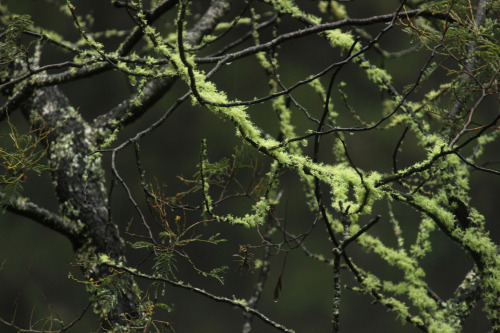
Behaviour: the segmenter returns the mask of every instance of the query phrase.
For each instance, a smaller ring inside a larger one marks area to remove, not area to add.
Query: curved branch
[[[152,281],[157,281],[166,283],[170,285],[196,293],[206,297],[216,302],[220,302],[232,305],[232,306],[253,314],[267,324],[283,332],[293,333],[294,331],[272,320],[259,311],[249,306],[237,299],[232,299],[225,297],[212,294],[202,289],[180,282],[174,281],[170,279],[158,276],[151,276],[140,272],[135,269],[132,269],[121,265],[117,265],[108,261],[106,264],[113,268],[120,269],[134,276]]]
[[[46,227],[58,232],[67,237],[73,242],[79,235],[81,228],[76,224],[62,217],[61,216],[39,206],[32,202],[26,200],[16,199],[6,206],[6,210],[15,214],[29,218],[38,223]],[[4,200],[5,194],[0,192],[0,200]]]

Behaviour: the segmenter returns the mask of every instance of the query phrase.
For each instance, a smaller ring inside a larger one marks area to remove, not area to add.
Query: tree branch
[[[61,216],[39,206],[32,202],[20,199],[16,199],[6,206],[6,210],[12,213],[29,218],[38,223],[52,230],[56,231],[69,238],[73,242],[81,230],[81,228],[78,224],[61,217]],[[0,192],[0,202],[6,195]]]
[[[380,23],[391,22],[394,18],[394,14],[387,14],[383,15],[357,19],[351,18],[343,20],[316,25],[308,28],[283,34],[266,43],[247,48],[246,49],[222,56],[195,58],[195,62],[200,63],[214,63],[222,60],[228,57],[227,61],[231,61],[271,49],[284,42],[329,30],[352,26],[366,26]],[[416,17],[435,18],[443,20],[454,21],[448,14],[440,13],[434,13],[418,9],[399,13],[396,17],[399,18],[411,18]]]
[[[228,304],[247,312],[251,313],[258,318],[267,324],[283,332],[293,333],[294,331],[272,320],[261,312],[249,306],[237,299],[232,299],[225,297],[212,294],[202,289],[180,282],[174,281],[165,277],[155,276],[151,276],[140,272],[135,269],[133,269],[112,263],[108,262],[107,265],[114,268],[122,270],[136,277],[137,277],[152,281],[157,281],[166,283],[170,285],[196,293],[206,297],[216,302],[220,302]]]
[[[170,90],[178,77],[155,79],[148,83],[140,94],[135,94],[105,114],[95,119],[94,123],[94,127],[111,131],[120,126],[124,126],[133,122],[139,118],[151,107]],[[185,42],[191,45],[195,45],[201,41],[204,36],[213,30],[229,9],[230,0],[213,0],[211,5],[204,14],[192,28],[185,34],[184,38]],[[138,100],[138,103],[132,103],[133,100]]]

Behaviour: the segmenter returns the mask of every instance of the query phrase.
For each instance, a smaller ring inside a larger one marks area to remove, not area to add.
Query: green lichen
[[[332,47],[339,47],[343,50],[348,50],[354,45],[355,41],[352,35],[339,29],[335,29],[333,30],[329,30],[324,32],[325,35],[330,43]],[[358,43],[354,49],[354,53],[361,49],[361,45]]]
[[[115,266],[116,266],[116,262],[112,258],[107,255],[103,253],[100,253],[98,257],[98,259],[99,263],[104,264]]]
[[[279,117],[280,130],[284,137],[282,142],[263,136],[249,115],[249,106],[227,106],[231,102],[225,93],[218,88],[194,62],[194,54],[180,54],[182,47],[189,50],[189,45],[175,45],[180,40],[178,35],[171,35],[166,39],[175,47],[167,46],[154,28],[149,26],[143,31],[154,43],[156,52],[172,62],[164,74],[179,76],[192,90],[192,103],[203,107],[225,120],[229,120],[234,124],[237,134],[264,154],[272,158],[275,165],[295,171],[304,182],[311,202],[310,206],[314,207],[315,197],[311,195],[315,178],[328,186],[331,197],[331,211],[325,213],[335,232],[344,232],[344,226],[331,214],[348,212],[352,224],[348,235],[352,235],[361,228],[357,223],[361,215],[371,214],[374,202],[390,195],[419,209],[422,213],[415,243],[411,245],[408,252],[403,247],[391,248],[378,239],[366,233],[358,239],[360,246],[375,253],[388,264],[400,270],[405,277],[399,284],[381,280],[369,274],[362,280],[363,287],[369,292],[382,290],[406,297],[407,301],[419,312],[421,316],[410,316],[409,308],[404,302],[390,297],[383,297],[379,301],[393,310],[403,320],[427,326],[430,332],[457,332],[460,325],[450,309],[440,310],[437,301],[429,296],[426,288],[425,273],[418,261],[431,251],[430,236],[438,223],[440,228],[460,240],[462,246],[473,252],[489,268],[482,273],[482,288],[492,293],[486,298],[485,308],[492,319],[495,315],[495,298],[500,292],[498,267],[495,246],[487,234],[480,229],[470,228],[463,230],[457,227],[457,219],[448,202],[449,193],[454,193],[460,198],[467,199],[469,172],[460,159],[447,151],[448,140],[441,135],[423,133],[430,130],[430,126],[421,115],[436,110],[429,108],[419,113],[425,106],[425,102],[401,103],[401,96],[385,102],[383,114],[387,115],[398,106],[402,112],[395,115],[384,125],[388,128],[403,124],[409,126],[411,132],[416,133],[417,141],[427,155],[424,160],[396,173],[395,179],[405,181],[413,175],[440,187],[429,194],[426,188],[411,194],[411,198],[398,193],[388,185],[377,186],[382,179],[382,174],[354,169],[346,159],[342,143],[339,139],[334,147],[335,165],[318,163],[305,156],[298,141],[289,140],[297,137],[293,115],[283,96],[273,99],[272,107]],[[275,192],[270,199],[261,198],[252,208],[252,213],[239,218],[229,215],[215,216],[216,220],[252,227],[263,223],[271,206],[278,203]],[[387,71],[363,60],[356,60],[369,79],[381,89],[386,90],[391,83],[391,76]],[[291,1],[265,1],[281,13],[319,24],[320,19],[304,13]],[[345,51],[351,48],[354,42],[353,35],[337,29],[322,33],[333,47],[338,47]],[[256,57],[264,70],[272,74],[277,64],[264,53],[258,53]],[[319,5],[322,11],[336,7],[336,16],[346,16],[344,7],[332,2],[321,1]],[[206,181],[202,188],[207,213],[211,214],[210,183]],[[326,93],[317,79],[309,84],[325,99]],[[433,101],[439,98],[441,90],[428,92],[425,101]],[[484,225],[484,219],[475,211],[471,211],[471,220],[477,221],[477,225]],[[278,81],[270,75],[269,84],[271,93],[278,91]],[[327,105],[330,111],[329,120],[336,117],[332,105]],[[218,29],[230,28],[230,24],[219,24]],[[405,190],[412,191],[411,185],[401,183]],[[254,38],[257,46],[259,35],[254,29]],[[213,36],[207,36],[205,41],[213,40]],[[484,139],[477,142],[486,143],[491,139]],[[241,20],[241,24],[255,24]],[[202,169],[207,167],[202,160]],[[354,51],[362,49],[360,44]],[[140,69],[133,68],[145,75]]]
[[[347,18],[347,12],[345,6],[335,1],[320,1],[318,2],[318,6],[319,10],[323,13],[329,13],[333,15],[336,19],[341,20]]]
[[[306,18],[313,22],[316,25],[321,23],[321,19],[313,15],[304,12],[298,8],[293,0],[283,0],[277,1],[269,0],[265,0],[265,2],[273,6],[276,11],[280,13],[285,13],[295,18]]]
[[[434,222],[428,217],[424,216],[421,221],[419,225],[417,236],[415,243],[411,245],[411,249],[410,252],[413,257],[417,259],[423,258],[427,254],[431,251],[431,243],[429,239],[431,232],[435,230],[436,226]]]
[[[426,196],[417,194],[412,197],[412,199],[418,207],[425,207],[426,214],[431,215],[436,218],[438,222],[449,230],[453,230],[455,223],[455,218],[454,214],[449,211],[434,200]]]
[[[369,79],[370,80],[378,85],[381,90],[383,90],[387,88],[387,87],[391,82],[392,78],[389,73],[385,70],[377,67],[373,65],[367,61],[364,61],[360,63],[360,67],[365,69],[365,71]]]
[[[410,314],[409,313],[409,309],[404,302],[403,302],[391,297],[381,299],[381,303],[391,309],[391,311],[395,312],[397,316],[398,320],[399,318],[402,323],[405,323]]]
[[[221,22],[217,24],[216,30],[225,30],[230,28],[233,26],[233,22]],[[236,26],[245,25],[249,25],[253,22],[252,21],[250,18],[242,17],[243,18],[239,18],[239,19]]]
[[[264,223],[268,213],[270,206],[267,200],[263,197],[255,204],[254,204],[252,208],[253,214],[247,214],[243,217],[235,217],[229,214],[222,216],[214,216],[218,221],[222,221],[227,222],[231,224],[237,225],[241,225],[248,228],[255,227]]]
[[[381,281],[376,276],[371,274],[367,274],[363,279],[362,284],[363,282],[363,287],[365,288],[367,292],[377,291],[380,289],[381,285]]]

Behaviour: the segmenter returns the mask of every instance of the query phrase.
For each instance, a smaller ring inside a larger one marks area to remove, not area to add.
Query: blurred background
[[[75,264],[70,242],[62,236],[27,219],[6,212],[0,216],[0,317],[25,328],[52,315],[67,323],[80,316],[89,299],[84,286],[70,277],[69,272],[77,279],[81,276]],[[186,102],[162,126],[141,141],[141,160],[148,182],[162,186],[167,197],[189,189],[177,176],[189,179],[198,171],[201,139],[207,138],[208,157],[212,162],[231,155],[241,143],[232,124],[216,117],[207,110]],[[258,308],[268,317],[298,332],[325,332],[331,330],[332,282],[332,267],[310,259],[301,250],[276,252],[271,258],[271,272]],[[217,246],[196,244],[185,249],[200,268],[206,270],[225,265],[229,266],[223,286],[216,280],[202,277],[187,262],[177,261],[177,278],[216,294],[228,297],[249,298],[259,273],[240,272],[234,258],[241,244],[262,245],[258,230],[223,224],[209,223],[196,230],[206,236],[219,232],[227,241]],[[241,311],[183,290],[167,287],[165,294],[158,300],[174,307],[173,312],[159,311],[158,318],[170,322],[176,332],[241,332],[244,317]],[[85,119],[90,120],[108,111],[134,92],[126,76],[115,72],[106,73],[60,86]],[[344,271],[341,311],[341,332],[418,332],[415,328],[403,324],[382,306],[372,304],[372,299],[348,289],[356,286],[351,273]],[[317,35],[284,43],[279,49],[280,77],[287,86],[316,73],[344,56]],[[452,242],[438,232],[433,232],[433,252],[423,261],[430,287],[443,299],[448,299],[472,266],[472,261]],[[364,171],[391,172],[393,151],[404,128],[397,127],[386,131],[377,130],[345,135],[345,141],[353,162]],[[227,64],[213,78],[219,89],[226,91],[230,99],[246,100],[264,96],[268,90],[267,78],[254,57]],[[335,85],[344,80],[350,106],[368,123],[380,118],[384,97],[375,84],[369,83],[362,70],[352,64],[342,68]],[[302,184],[294,173],[285,171],[280,177],[280,187],[283,191],[282,199],[275,212],[290,233],[299,234],[308,232],[314,217],[305,204]],[[2,0],[12,13],[29,14],[36,25],[55,31],[74,41],[79,37],[71,19],[60,14],[59,7],[66,5],[64,1]],[[499,177],[473,171],[471,179],[472,205],[484,214],[493,240],[499,243],[498,210]],[[92,1],[74,0],[75,11],[86,20],[93,19],[92,31],[133,28],[133,24],[125,11],[113,8],[109,1]],[[428,55],[428,50],[419,50],[401,58],[389,59],[384,66],[393,77],[394,85],[398,90],[414,82]],[[118,145],[159,118],[189,87],[180,82],[141,119],[119,133]],[[38,177],[33,173],[24,184],[23,195],[39,205],[56,212],[58,208],[49,173]],[[123,235],[129,223],[133,232],[145,232],[122,187],[116,184],[111,198],[113,219],[120,227]],[[403,274],[353,243],[347,252],[358,265],[384,278],[396,281]],[[129,147],[118,155],[118,170],[127,182],[144,212],[149,212],[141,190],[133,149]],[[359,18],[391,13],[400,6],[398,0],[366,1],[345,2],[349,16]],[[382,219],[369,231],[388,244],[397,245],[390,225],[386,201],[377,202],[373,214],[361,218],[362,225],[381,213]],[[251,106],[248,111],[256,124],[275,138],[279,132],[277,118],[269,102]],[[397,202],[393,207],[409,247],[415,239],[420,215]],[[323,225],[318,223],[304,243],[312,251],[331,259],[331,245]],[[313,116],[320,117],[323,102],[308,85],[295,90],[293,95]],[[380,46],[388,52],[411,48],[411,40],[398,26],[380,39]],[[426,156],[411,134],[404,141],[398,162],[402,169]],[[339,125],[346,127],[359,125],[337,92],[333,97]],[[467,322],[464,332],[483,332],[489,327],[479,304],[474,314]],[[94,332],[98,326],[97,318],[90,308],[70,332]],[[229,200],[220,208],[240,216],[246,213],[253,202],[248,199]],[[70,60],[71,56],[51,46],[44,46],[41,64]],[[146,251],[134,250],[128,247],[129,263],[145,269],[151,264]],[[313,125],[301,111],[292,107],[296,134],[302,134]],[[255,170],[264,174],[271,161],[247,148],[247,160],[256,164]],[[248,27],[240,27],[227,35],[213,47],[201,50],[199,56],[207,55],[245,31]],[[447,79],[443,70],[423,85],[415,99]],[[331,148],[334,136],[324,137],[320,159],[334,164]],[[175,10],[155,25],[159,30],[173,31]],[[21,133],[30,128],[19,112],[12,112],[10,118]],[[498,141],[488,148],[481,161],[498,162]],[[291,31],[302,26],[298,23],[283,16],[280,31]],[[278,302],[273,302],[273,290],[283,270],[282,291]],[[254,318],[254,332],[275,332],[272,328]],[[246,169],[239,174],[240,183],[249,185],[252,180],[252,169]],[[318,13],[314,1],[297,1],[303,9]],[[382,65],[382,58],[373,50],[366,55],[374,64]],[[195,1],[192,13],[202,13],[208,2]],[[234,1],[231,18],[243,9],[243,1]],[[379,24],[365,28],[374,36],[386,26]],[[188,223],[201,220],[197,212],[182,217]],[[498,109],[498,105],[485,103],[486,115]],[[106,50],[111,51],[119,44],[118,38],[106,44]],[[104,155],[103,163],[110,179],[109,156]],[[0,126],[2,140],[9,130],[4,121]],[[251,249],[257,258],[263,254],[263,247]],[[144,289],[152,292],[147,281],[137,281]],[[271,38],[270,31],[263,31],[262,40]],[[16,332],[2,324],[0,332]],[[189,199],[198,204],[201,198],[196,194]],[[312,141],[303,149],[311,155]],[[173,219],[179,212],[171,211],[167,217]],[[207,72],[214,65],[200,65]],[[277,232],[274,241],[283,241]],[[326,85],[329,79],[328,75],[321,80]],[[239,48],[252,45],[248,42]]]

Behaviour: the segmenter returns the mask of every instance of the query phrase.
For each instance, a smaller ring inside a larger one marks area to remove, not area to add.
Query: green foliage
[[[160,244],[142,241],[131,243],[132,248],[153,248],[155,254],[153,268],[153,275],[163,277],[170,279],[177,280],[175,272],[177,271],[176,262],[178,257],[182,258],[190,263],[195,271],[206,277],[213,277],[223,284],[223,278],[222,274],[228,267],[217,267],[208,272],[199,268],[186,252],[184,248],[194,243],[204,243],[208,245],[217,245],[227,240],[221,238],[219,233],[210,236],[206,239],[198,230],[205,224],[212,221],[202,220],[189,224],[184,217],[177,215],[172,219],[166,214],[168,202],[165,198],[161,190],[157,189],[156,191],[152,191],[152,198],[150,202],[151,207],[156,211],[161,221],[163,231],[159,232]],[[179,200],[180,196],[172,200]]]
[[[25,134],[20,134],[14,125],[8,120],[10,134],[3,134],[5,143],[0,146],[0,173],[1,177],[0,186],[3,195],[0,199],[0,207],[4,207],[20,196],[22,191],[22,184],[28,177],[29,172],[33,172],[39,175],[50,167],[40,163],[46,152],[44,144],[50,131],[43,129],[29,132]]]
[[[175,265],[175,254],[171,251],[162,251],[155,256],[155,262],[153,265],[153,269],[154,275],[159,276],[175,279],[175,272],[177,269]]]
[[[8,78],[11,66],[16,59],[23,59],[27,56],[25,47],[21,44],[20,40],[22,32],[33,24],[29,15],[4,15],[1,20],[4,26],[0,28],[0,82],[5,82]]]

